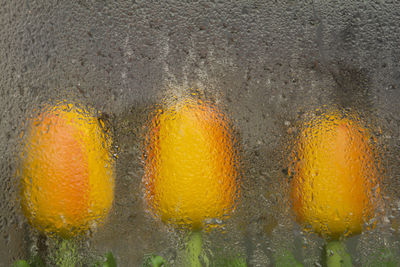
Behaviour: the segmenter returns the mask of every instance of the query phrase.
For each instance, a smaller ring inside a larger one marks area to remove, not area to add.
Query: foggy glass
[[[400,118],[399,112],[400,52],[400,3],[394,1],[171,1],[158,3],[146,1],[63,1],[56,3],[45,3],[38,1],[2,1],[0,12],[0,266],[8,266],[18,259],[26,259],[37,252],[52,262],[58,241],[42,234],[28,223],[20,204],[20,165],[21,141],[38,111],[62,101],[93,109],[93,115],[112,140],[110,155],[115,161],[114,201],[105,222],[76,242],[80,264],[92,264],[111,250],[120,266],[140,266],[145,256],[153,253],[161,255],[173,265],[182,261],[181,251],[185,242],[185,231],[164,223],[146,207],[143,149],[149,120],[165,99],[171,95],[178,98],[193,91],[220,109],[229,122],[238,149],[240,192],[234,211],[217,228],[203,232],[203,251],[214,265],[219,266],[212,259],[218,256],[240,255],[246,259],[248,266],[273,266],[278,254],[289,251],[306,266],[320,264],[324,240],[312,231],[305,230],[297,221],[290,202],[291,156],[304,124],[331,107],[356,115],[374,139],[380,176],[381,198],[374,228],[345,239],[345,243],[355,265],[371,266],[387,250],[399,261],[400,204],[399,200]]]

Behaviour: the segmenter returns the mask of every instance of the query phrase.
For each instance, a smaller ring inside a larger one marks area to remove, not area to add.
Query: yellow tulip
[[[156,216],[161,217],[162,221],[178,226],[184,226],[196,230],[208,225],[212,227],[216,221],[227,217],[234,208],[239,191],[238,178],[238,156],[235,146],[235,140],[228,121],[220,110],[214,105],[188,97],[174,103],[170,106],[158,111],[152,119],[145,147],[145,175],[143,179],[146,189],[147,204]]]

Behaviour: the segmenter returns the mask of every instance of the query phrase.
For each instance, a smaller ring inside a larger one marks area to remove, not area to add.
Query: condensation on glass
[[[347,239],[346,244],[355,265],[372,264],[382,250],[399,255],[400,204],[399,199],[399,133],[400,31],[399,3],[392,1],[371,2],[347,1],[343,3],[320,1],[307,2],[223,1],[207,1],[154,3],[147,1],[80,2],[68,1],[53,3],[16,1],[3,3],[0,18],[0,153],[0,265],[8,266],[17,259],[24,259],[38,251],[46,257],[53,254],[57,242],[31,227],[20,206],[20,175],[18,169],[22,136],[29,130],[28,121],[34,120],[36,114],[61,101],[92,110],[91,116],[112,138],[108,156],[114,160],[114,197],[110,211],[105,204],[106,216],[97,216],[100,225],[91,225],[78,246],[82,263],[94,263],[107,251],[113,251],[120,266],[139,266],[145,254],[156,253],[171,261],[175,261],[177,253],[184,245],[184,235],[158,219],[146,206],[145,161],[142,156],[142,146],[148,130],[148,120],[167,95],[181,96],[195,89],[229,118],[233,131],[221,130],[224,137],[233,134],[240,163],[240,197],[223,225],[204,234],[204,250],[210,255],[244,255],[251,266],[267,266],[274,263],[279,252],[291,251],[296,259],[308,266],[319,264],[323,239],[299,223],[291,203],[291,183],[296,178],[290,158],[296,142],[309,133],[304,131],[304,122],[323,119],[323,107],[335,108],[346,114],[359,114],[352,122],[343,122],[338,131],[344,135],[355,132],[354,146],[364,146],[364,129],[372,139],[374,152],[359,147],[355,151],[362,156],[360,165],[379,169],[379,206],[374,208],[373,227]],[[318,138],[307,145],[325,148],[321,143],[326,137],[312,133]],[[331,127],[319,126],[308,131],[331,132]],[[235,192],[234,185],[227,182],[228,192]],[[374,153],[374,164],[369,163],[370,153]],[[368,208],[369,194],[363,205]]]

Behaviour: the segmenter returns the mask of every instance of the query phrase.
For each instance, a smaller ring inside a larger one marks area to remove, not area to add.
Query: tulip
[[[297,142],[297,146],[294,150],[290,175],[292,176],[291,187],[291,196],[292,206],[298,222],[305,227],[317,233],[327,240],[332,240],[333,243],[327,245],[327,250],[343,255],[344,251],[335,240],[361,233],[365,225],[369,225],[374,217],[380,198],[379,173],[373,146],[371,142],[372,138],[367,129],[362,126],[356,117],[340,116],[338,110],[317,116],[305,124]],[[349,257],[342,256],[341,260],[349,261]],[[332,259],[330,262],[339,262]]]
[[[201,251],[201,240],[200,229],[218,227],[218,222],[228,217],[235,208],[235,204],[239,193],[238,156],[235,146],[235,140],[229,123],[225,116],[215,105],[189,97],[176,101],[169,106],[157,111],[150,123],[144,153],[145,157],[145,174],[143,180],[146,190],[146,198],[147,206],[154,216],[161,219],[164,223],[180,228],[184,228],[194,231],[189,235],[188,254],[192,266],[200,266],[198,257]]]
[[[87,110],[65,102],[61,102],[54,106],[48,106],[36,117],[30,120],[23,145],[19,174],[21,178],[21,188],[20,197],[22,210],[29,223],[37,229],[51,237],[56,236],[67,239],[86,233],[103,223],[112,206],[114,194],[114,167],[113,160],[110,155],[110,140],[103,131],[101,123]]]

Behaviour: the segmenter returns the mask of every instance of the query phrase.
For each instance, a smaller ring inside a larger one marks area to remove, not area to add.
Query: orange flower
[[[70,104],[60,104],[47,109],[47,110],[31,121],[23,151],[20,170],[21,180],[21,199],[22,209],[29,222],[40,230],[52,235],[57,234],[63,237],[70,237],[85,232],[103,221],[111,208],[113,199],[114,187],[113,161],[110,156],[109,141],[100,126],[96,118],[91,116],[87,111]]]
[[[361,232],[364,224],[369,222],[373,217],[379,198],[380,191],[378,181],[379,175],[369,133],[358,123],[357,119],[344,118],[340,117],[338,112],[332,112],[317,117],[306,124],[299,138],[292,167],[291,198],[296,217],[299,222],[310,227],[316,232],[325,237],[335,238],[357,234]]]

